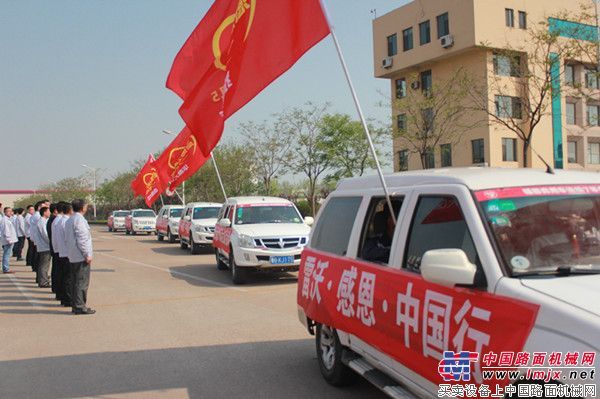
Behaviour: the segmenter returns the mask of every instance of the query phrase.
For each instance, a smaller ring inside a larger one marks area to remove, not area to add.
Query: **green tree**
[[[98,188],[97,193],[98,204],[105,207],[115,209],[119,208],[124,209],[128,209],[143,206],[143,199],[140,197],[135,198],[133,192],[130,187],[130,183],[135,177],[138,172],[131,170],[132,171],[122,172],[116,175],[111,179],[106,181]]]
[[[82,177],[70,177],[59,180],[58,182],[51,184],[42,186],[42,190],[49,192],[51,192],[51,198],[52,202],[65,201],[69,202],[75,199],[82,198],[87,198],[93,194],[89,188],[88,182]]]

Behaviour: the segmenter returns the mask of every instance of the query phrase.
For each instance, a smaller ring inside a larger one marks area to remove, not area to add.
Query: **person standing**
[[[49,244],[51,259],[51,291],[56,294],[56,283],[58,267],[57,265],[58,257],[53,247],[52,234],[52,225],[54,221],[58,215],[58,204],[53,202],[50,206],[50,216],[47,221],[47,227],[46,225],[49,240]],[[56,295],[56,299],[59,300],[58,295]]]
[[[38,254],[37,265],[37,280],[39,288],[46,288],[50,287],[50,283],[48,273],[50,266],[51,258],[48,233],[47,232],[47,222],[50,215],[50,211],[48,207],[44,206],[40,208],[40,218],[37,225],[37,234],[38,238],[36,244]]]
[[[13,209],[7,206],[4,210],[4,217],[0,221],[0,233],[3,252],[2,261],[2,272],[5,274],[10,274],[14,273],[10,268],[9,262],[12,254],[13,245],[17,242],[17,235],[13,224],[10,219],[13,215]]]
[[[90,277],[90,269],[93,258],[93,253],[92,240],[90,228],[88,223],[84,217],[88,209],[88,205],[83,199],[73,200],[72,204],[74,213],[67,221],[65,225],[65,239],[68,244],[68,256],[70,264],[73,290],[72,293],[72,312],[77,315],[82,314],[94,314],[95,310],[87,307],[86,303]]]
[[[38,227],[38,223],[40,219],[40,215],[39,210],[43,203],[43,201],[38,201],[34,206],[34,212],[30,220],[30,230],[31,240],[33,244],[32,255],[32,261],[31,266],[33,271],[37,273],[37,269],[38,253],[37,249],[39,233]]]
[[[33,205],[28,205],[26,209],[26,214],[24,219],[25,225],[25,236],[27,240],[28,244],[26,255],[26,266],[33,266],[33,249],[34,251],[33,244],[31,238],[31,223],[30,223],[32,215],[36,212]]]
[[[22,251],[24,246],[25,236],[25,226],[23,214],[24,211],[22,207],[15,210],[15,217],[13,221],[15,228],[18,240],[13,251],[17,261],[22,261]]]
[[[71,216],[73,212],[72,204],[62,202],[62,209],[63,213],[62,217],[55,219],[53,227],[53,244],[55,249],[59,255],[59,266],[60,274],[57,286],[57,294],[61,299],[62,306],[68,307],[72,307],[72,288],[70,272],[70,265],[68,255],[68,246],[65,237],[65,225],[67,221]]]

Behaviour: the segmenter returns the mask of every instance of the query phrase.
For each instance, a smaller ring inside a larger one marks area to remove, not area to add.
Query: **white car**
[[[321,208],[299,271],[297,302],[300,320],[316,338],[317,356],[322,376],[333,385],[343,385],[355,379],[358,372],[392,397],[438,397],[442,391],[467,383],[494,388],[497,381],[502,389],[538,385],[541,390],[566,384],[595,385],[594,371],[600,364],[600,229],[600,174],[558,170],[554,173],[528,169],[452,168],[394,174],[386,177],[397,224],[393,220],[378,177],[364,177],[342,180]]]
[[[156,232],[158,241],[163,241],[166,236],[169,243],[175,243],[179,234],[179,224],[184,206],[182,205],[165,205],[160,210],[156,219]]]
[[[138,233],[148,233],[146,234],[156,233],[156,216],[155,212],[151,209],[133,209],[130,215],[127,216],[125,221],[126,227],[125,225],[127,235],[132,234],[134,235]]]
[[[273,197],[238,197],[228,199],[219,212],[213,244],[215,251],[217,266],[219,270],[230,269],[233,281],[236,285],[244,283],[250,270],[268,270],[293,271],[298,269],[302,251],[307,243],[312,217],[303,218],[293,203],[285,199]]]
[[[188,203],[183,211],[179,225],[179,229],[180,245],[183,250],[189,247],[192,254],[198,254],[203,247],[212,247],[213,238],[218,214],[222,206],[220,203],[200,202]]]
[[[111,232],[116,232],[119,230],[125,230],[125,221],[126,217],[131,213],[127,210],[116,210],[111,213],[108,219],[108,230]]]

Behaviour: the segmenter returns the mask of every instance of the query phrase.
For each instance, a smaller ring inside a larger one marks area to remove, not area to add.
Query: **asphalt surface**
[[[59,306],[48,289],[37,288],[34,275],[23,262],[13,263],[14,275],[0,275],[0,398],[142,398],[384,398],[382,394],[358,376],[356,385],[342,389],[329,386],[320,375],[315,353],[314,340],[298,321],[296,310],[296,274],[256,275],[244,286],[232,286],[228,271],[217,271],[212,253],[194,256],[179,248],[179,244],[159,243],[154,236],[126,236],[122,233],[108,233],[104,228],[94,227],[95,258],[93,263],[88,305],[97,310],[97,314],[76,316]]]

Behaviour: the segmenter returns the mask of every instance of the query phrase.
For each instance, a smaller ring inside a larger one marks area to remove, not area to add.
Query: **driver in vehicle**
[[[374,215],[373,222],[373,234],[366,240],[362,251],[361,258],[367,261],[387,264],[389,260],[391,245],[395,226],[388,208],[385,206],[384,210],[378,212]]]

